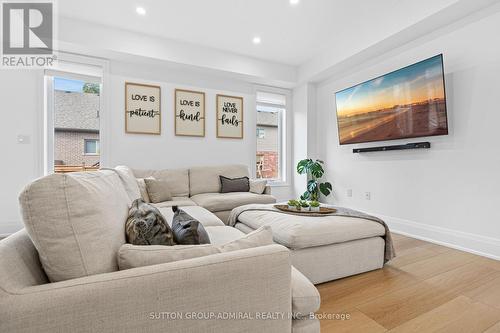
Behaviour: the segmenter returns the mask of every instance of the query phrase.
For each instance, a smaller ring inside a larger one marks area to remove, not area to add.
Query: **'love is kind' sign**
[[[216,95],[217,111],[217,138],[234,138],[243,139],[243,97],[238,97],[222,95]]]
[[[126,133],[147,134],[152,134],[161,135],[161,92],[159,86],[132,83],[126,82],[125,85],[125,127]]]
[[[179,136],[194,136],[205,137],[205,94],[206,93],[179,89],[175,89],[175,134]]]

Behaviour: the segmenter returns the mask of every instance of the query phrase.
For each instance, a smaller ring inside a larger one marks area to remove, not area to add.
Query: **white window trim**
[[[290,115],[292,111],[292,94],[290,90],[281,88],[265,86],[254,86],[254,95],[257,96],[257,92],[265,92],[284,95],[286,99],[284,108],[286,112],[282,112],[281,121],[279,128],[280,134],[279,132],[280,141],[279,145],[280,155],[280,180],[270,181],[267,183],[272,187],[286,187],[291,186],[291,180],[293,176],[291,168],[291,128]],[[256,176],[256,162],[257,138],[255,138],[255,143],[253,151],[253,156],[252,171],[254,176]],[[258,103],[256,99],[254,109],[257,113],[257,105],[270,106],[282,108],[284,105],[264,103]],[[282,133],[283,129],[285,130],[285,134]]]
[[[54,155],[53,146],[54,138],[54,134],[47,130],[48,124],[53,123],[53,115],[54,105],[53,96],[47,93],[53,90],[53,73],[64,74],[80,78],[86,77],[91,83],[97,78],[93,75],[85,75],[81,73],[67,73],[56,68],[44,71],[40,70],[40,81],[42,97],[40,99],[42,106],[43,113],[41,113],[37,121],[39,130],[38,134],[37,161],[36,171],[39,176],[47,175],[54,170],[54,163],[53,158],[48,158]],[[102,68],[99,115],[100,131],[100,167],[109,167],[110,139],[110,121],[109,117],[110,103],[110,98],[106,88],[109,87],[109,61],[105,59],[58,51],[58,61],[98,67]]]

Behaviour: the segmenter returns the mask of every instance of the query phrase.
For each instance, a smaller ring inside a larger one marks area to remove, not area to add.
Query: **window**
[[[267,92],[257,92],[257,113],[256,130],[257,140],[256,163],[256,178],[267,179],[276,183],[285,181],[285,162],[285,149],[283,149],[285,140],[285,130],[286,96]]]
[[[44,106],[43,123],[44,127],[40,138],[43,143],[43,148],[40,156],[44,174],[89,171],[98,170],[102,162],[106,160],[106,138],[102,136],[101,127],[105,129],[106,115],[103,94],[103,84],[108,68],[108,62],[101,59],[59,52],[58,61],[53,67],[44,70]]]
[[[84,154],[87,155],[99,155],[99,140],[93,139],[85,139],[84,142]]]

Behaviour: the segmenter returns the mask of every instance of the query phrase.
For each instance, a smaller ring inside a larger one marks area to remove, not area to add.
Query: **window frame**
[[[86,156],[100,156],[100,140],[98,139],[84,139],[83,155]],[[89,142],[92,141],[96,142],[96,152],[94,153],[88,153],[86,150],[87,146],[87,142]]]
[[[40,96],[40,104],[43,111],[39,113],[37,120],[38,126],[37,154],[36,173],[40,176],[48,175],[54,173],[54,133],[53,129],[54,111],[54,77],[64,77],[72,79],[78,79],[90,82],[94,80],[101,83],[99,115],[99,143],[100,147],[99,162],[101,166],[107,166],[109,163],[109,150],[110,122],[108,113],[111,103],[107,87],[110,81],[109,74],[109,61],[104,59],[86,56],[59,51],[58,57],[58,61],[53,68],[46,69],[39,72]]]
[[[291,91],[279,88],[263,87],[256,87],[256,99],[255,112],[258,112],[259,107],[270,107],[280,109],[279,113],[278,126],[278,177],[277,179],[268,179],[268,185],[273,187],[286,186],[290,186],[289,180],[291,173],[290,167],[291,163],[290,160],[291,152],[289,134],[290,136],[289,123],[287,115],[291,110]],[[258,93],[268,93],[285,96],[285,104],[278,103],[259,102],[258,97]],[[253,167],[255,168],[254,172],[254,176],[257,177],[257,170],[256,166],[257,160],[257,135],[256,137]],[[257,121],[255,125],[257,129]]]

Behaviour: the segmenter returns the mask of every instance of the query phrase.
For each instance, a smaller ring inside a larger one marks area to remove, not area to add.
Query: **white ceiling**
[[[296,66],[302,64],[327,50],[349,55],[375,44],[396,33],[457,2],[457,0],[301,0],[297,6],[291,6],[287,0],[107,0],[60,0],[58,4],[59,15],[155,36],[204,46],[274,62]],[[135,9],[139,6],[144,7],[148,13],[144,16],[137,15]],[[252,38],[257,35],[262,39],[261,45],[253,45]]]

